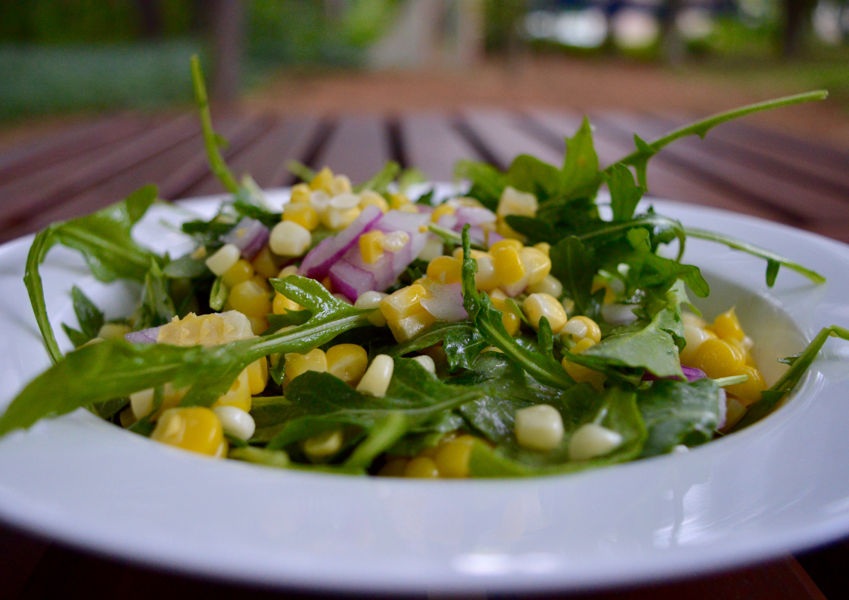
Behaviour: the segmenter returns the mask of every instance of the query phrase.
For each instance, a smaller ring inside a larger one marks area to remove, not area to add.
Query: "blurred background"
[[[285,113],[386,112],[480,106],[531,106],[588,110],[596,108],[661,109],[704,113],[778,95],[825,88],[832,94],[829,102],[760,117],[778,120],[796,133],[849,148],[849,0],[249,0],[0,0],[0,143],[97,111],[187,109],[192,98],[187,60],[193,53],[201,54],[220,105],[237,103],[240,108]]]

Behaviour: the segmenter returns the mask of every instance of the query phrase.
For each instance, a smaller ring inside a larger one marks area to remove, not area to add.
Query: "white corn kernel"
[[[327,227],[333,230],[338,231],[344,229],[360,216],[361,211],[358,207],[342,209],[331,206],[321,215],[321,222]]]
[[[224,405],[213,407],[213,411],[220,420],[224,432],[239,439],[246,440],[250,439],[255,431],[255,422],[249,413],[242,409],[234,406]]]
[[[563,334],[570,334],[576,342],[587,337],[589,330],[588,325],[582,320],[576,318],[574,319],[570,319],[560,332]]]
[[[382,238],[381,243],[384,250],[394,253],[403,249],[410,240],[409,234],[404,231],[394,231],[387,234]]]
[[[494,261],[491,255],[483,253],[475,258],[478,270],[475,276],[475,284],[477,289],[489,292],[497,288],[499,284],[499,281],[495,271]]]
[[[131,332],[131,328],[127,325],[115,323],[105,323],[100,329],[96,336],[107,340],[112,339],[123,339],[126,334]]]
[[[560,281],[550,274],[545,276],[541,281],[529,285],[525,290],[529,293],[546,293],[558,299],[563,293],[563,287]]]
[[[527,297],[523,303],[522,308],[525,315],[534,329],[538,329],[542,316],[547,319],[553,333],[556,334],[560,332],[567,323],[568,317],[560,302],[553,296],[543,293],[534,293]]]
[[[683,328],[686,344],[679,354],[679,359],[682,364],[688,364],[691,360],[701,345],[711,337],[709,332],[701,328],[691,324],[685,323]]]
[[[437,236],[433,235],[429,235],[425,244],[422,250],[417,257],[419,259],[429,263],[434,259],[442,255],[444,249],[442,240]]]
[[[311,244],[312,239],[309,230],[298,224],[292,221],[282,221],[275,225],[271,232],[269,240],[269,246],[274,253],[281,256],[300,256],[304,254]]]
[[[436,372],[434,360],[429,356],[424,355],[420,355],[412,358],[417,362],[426,370],[432,374]]]
[[[321,433],[306,439],[301,442],[301,447],[305,454],[313,461],[318,461],[333,455],[341,449],[344,440],[341,428]]]
[[[226,244],[217,251],[206,259],[205,264],[216,276],[220,276],[225,273],[237,263],[241,256],[240,250],[234,244]]]
[[[703,328],[708,325],[707,321],[701,317],[689,312],[683,312],[681,315],[682,320],[685,325],[691,325],[699,328]]]
[[[502,193],[497,209],[496,214],[501,217],[512,215],[535,217],[537,209],[537,199],[533,194],[521,192],[508,185]]]
[[[311,193],[309,202],[310,204],[320,217],[325,213],[329,205],[331,198],[324,190],[316,190]]]
[[[619,433],[596,424],[588,423],[577,429],[570,439],[568,447],[571,460],[576,461],[586,460],[607,454],[622,444],[623,438]]]
[[[357,195],[349,193],[341,193],[343,194],[333,197],[329,202],[329,207],[342,210],[359,207],[360,198]]]
[[[541,404],[517,410],[515,416],[515,433],[518,443],[523,447],[536,450],[551,450],[555,448],[561,443],[564,433],[562,417],[557,409],[550,405]]]
[[[387,322],[385,317],[379,309],[381,301],[388,295],[384,293],[373,291],[367,291],[360,295],[354,304],[354,308],[369,309],[378,309],[367,318],[374,325],[380,327],[386,326]]]
[[[335,195],[350,194],[352,190],[352,185],[350,179],[345,175],[335,175],[330,185],[330,192]]]
[[[394,361],[390,356],[383,354],[375,357],[371,364],[368,368],[357,386],[356,391],[363,393],[367,393],[377,397],[384,397],[389,386],[394,369]]]
[[[154,394],[154,388],[150,388],[130,394],[130,403],[133,414],[137,420],[141,419],[151,413],[153,408]]]

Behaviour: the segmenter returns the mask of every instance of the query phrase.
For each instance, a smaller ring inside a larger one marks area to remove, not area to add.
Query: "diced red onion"
[[[363,269],[356,267],[349,262],[343,259],[336,262],[331,268],[329,272],[329,276],[335,291],[342,294],[353,302],[361,295],[365,292],[373,290],[375,286],[375,278],[373,274]]]
[[[145,344],[156,343],[160,326],[146,329],[125,334],[125,340],[131,343],[140,344]]]
[[[454,215],[443,215],[438,219],[437,224],[440,228],[451,230],[457,230],[458,222],[458,218]],[[462,225],[459,228],[460,232],[462,229]]]
[[[472,226],[469,230],[470,241],[477,244],[484,245],[486,238],[486,234],[480,227],[476,226]],[[462,228],[460,228],[459,232],[462,232]]]
[[[487,237],[487,244],[490,248],[496,243],[505,239],[502,235],[495,232],[491,231]]]
[[[434,283],[427,286],[430,296],[421,300],[421,304],[424,309],[439,321],[446,322],[455,322],[467,318],[468,314],[465,309],[463,303],[462,287],[460,283],[446,284]]]
[[[413,233],[419,233],[419,228],[424,225],[426,226],[430,221],[430,215],[423,213],[410,213],[397,210],[390,210],[375,224],[374,228],[385,233],[390,233],[394,231],[404,231],[412,236]]]
[[[222,238],[224,242],[232,244],[240,250],[242,256],[247,260],[252,259],[265,245],[269,238],[269,230],[258,220],[249,217],[245,217],[229,232]]]
[[[626,325],[634,322],[637,318],[632,309],[637,307],[633,305],[612,303],[610,304],[603,304],[601,308],[601,313],[604,320],[608,323],[615,325]]]
[[[707,377],[706,373],[698,368],[689,367],[681,365],[682,371],[687,379],[688,383],[691,383],[697,380],[703,379]],[[648,381],[653,381],[661,379],[650,372],[646,372],[643,377],[643,380]],[[675,379],[672,377],[667,377],[664,379]]]
[[[326,276],[335,262],[339,260],[346,251],[357,243],[360,236],[374,227],[376,223],[384,218],[380,209],[372,204],[364,208],[359,216],[347,227],[336,235],[325,239],[306,255],[300,267],[300,274],[320,281]]]
[[[463,225],[468,224],[475,226],[479,226],[488,223],[493,223],[497,220],[494,212],[482,207],[473,207],[463,206],[457,209],[454,216],[457,218],[457,224],[461,230]]]

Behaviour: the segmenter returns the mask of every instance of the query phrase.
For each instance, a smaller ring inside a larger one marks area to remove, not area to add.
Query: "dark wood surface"
[[[432,180],[451,180],[453,164],[460,158],[484,159],[504,169],[516,154],[529,153],[555,164],[563,159],[565,135],[572,135],[581,122],[581,115],[547,110],[510,111],[481,109],[449,113],[283,118],[271,115],[216,114],[216,127],[230,142],[224,156],[237,174],[249,173],[261,187],[281,187],[294,182],[285,165],[294,158],[316,168],[326,165],[358,182],[368,178],[389,159],[420,168]],[[164,199],[178,199],[223,191],[208,171],[197,119],[191,114],[157,115],[117,114],[69,126],[65,129],[0,151],[0,241],[7,241],[38,230],[51,222],[77,216],[111,204],[146,183],[156,183]],[[718,127],[703,141],[689,137],[662,151],[649,165],[650,195],[744,213],[806,229],[849,243],[849,154],[754,126],[743,120]],[[180,594],[183,599],[308,597],[304,592],[255,589],[155,571],[93,555],[37,538],[7,523],[0,526],[0,598],[148,598]],[[843,597],[849,578],[841,574],[849,558],[849,544],[839,541],[831,546],[738,570],[669,583],[591,594],[591,598],[746,598],[762,599]],[[650,140],[694,115],[599,112],[590,116],[601,163],[608,164],[633,150],[633,133]]]

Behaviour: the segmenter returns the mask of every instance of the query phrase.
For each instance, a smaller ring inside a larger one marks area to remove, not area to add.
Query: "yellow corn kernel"
[[[449,216],[454,215],[456,211],[454,207],[447,204],[443,204],[434,209],[431,215],[431,221],[435,223],[439,221],[442,216]]]
[[[482,252],[481,255],[475,258],[478,268],[475,277],[475,285],[478,290],[482,290],[486,292],[490,292],[496,289],[499,285],[499,281],[495,271],[494,260],[491,255]]]
[[[277,291],[272,304],[272,312],[275,314],[284,314],[290,311],[296,311],[304,309],[300,305],[281,294]]]
[[[381,354],[375,357],[362,377],[356,388],[356,392],[365,393],[378,397],[384,397],[389,387],[394,370],[394,360],[389,355]]]
[[[404,471],[409,461],[409,459],[401,457],[393,457],[395,458],[390,458],[378,472],[376,475],[386,477],[401,477],[404,475]]]
[[[688,366],[692,366],[693,357],[703,342],[709,339],[716,338],[715,334],[706,330],[701,327],[692,324],[685,321],[683,328],[685,340],[685,348],[679,352],[679,359],[682,365]]]
[[[131,332],[131,328],[127,325],[118,323],[105,323],[99,330],[97,336],[95,336],[105,340],[114,339],[124,339],[125,335]]]
[[[606,378],[604,374],[573,362],[568,361],[568,357],[564,357],[561,364],[569,376],[578,383],[589,383],[596,389],[600,391],[603,389],[603,384]],[[572,354],[579,354],[596,343],[590,337],[584,337],[568,351]]]
[[[547,404],[539,404],[517,410],[515,414],[515,425],[514,432],[519,445],[526,448],[542,451],[549,451],[559,447],[564,435],[564,427],[561,413],[554,407]]]
[[[389,252],[395,253],[403,249],[410,241],[410,237],[408,233],[404,231],[398,230],[399,231],[394,231],[387,234],[382,238],[381,243],[383,249]]]
[[[222,276],[222,280],[230,289],[236,285],[252,278],[255,274],[255,270],[252,264],[244,259],[240,259],[227,271]]]
[[[752,404],[760,400],[762,392],[768,388],[762,374],[757,368],[748,365],[744,365],[734,372],[734,375],[748,375],[748,380],[742,383],[728,386],[725,388],[727,392],[737,398],[740,403],[747,407]]]
[[[227,343],[233,341],[252,337],[249,323],[245,316],[238,312],[232,311],[218,314],[210,314],[198,316],[191,312],[182,319],[174,317],[171,322],[160,327],[157,337],[157,342],[180,346],[202,345],[206,347]]]
[[[527,281],[528,285],[537,284],[546,278],[549,274],[552,266],[551,259],[542,251],[532,247],[524,247],[519,252],[520,258],[527,274]]]
[[[341,429],[335,429],[320,433],[304,440],[300,444],[303,451],[312,462],[320,462],[335,454],[341,449],[344,439],[343,433]]]
[[[691,366],[700,369],[706,373],[708,377],[715,379],[730,376],[744,366],[745,357],[742,350],[721,339],[708,339],[702,343],[692,356]]]
[[[251,395],[257,395],[263,392],[267,384],[268,376],[268,366],[266,356],[258,359],[246,367],[246,371],[248,376],[248,382]]]
[[[550,254],[550,248],[551,248],[550,244],[549,244],[545,242],[541,242],[539,243],[538,243],[533,246],[534,248],[539,250],[545,254],[547,256],[551,255]]]
[[[489,255],[491,259],[491,255],[487,252],[474,249],[470,249],[470,254],[471,258],[478,259]],[[462,261],[463,259],[463,247],[458,247],[453,250],[452,255],[455,259]]]
[[[352,187],[350,179],[345,175],[336,175],[333,179],[330,188],[330,194],[333,196],[337,196],[343,194],[351,193]]]
[[[436,464],[433,459],[421,456],[417,456],[409,461],[404,470],[404,477],[413,478],[439,478],[439,471]]]
[[[736,315],[734,308],[731,309],[717,317],[713,324],[713,330],[719,338],[727,340],[732,339],[739,341],[744,340],[745,334]]]
[[[224,456],[227,450],[227,443],[223,435],[223,429],[219,419],[211,409],[203,407],[172,408],[166,411],[159,420],[156,427],[151,434],[151,439],[174,446],[203,454],[219,457]]]
[[[513,247],[499,247],[493,254],[495,273],[500,285],[510,285],[519,282],[525,275],[525,269],[517,249]]]
[[[274,278],[280,269],[274,258],[269,247],[267,245],[262,248],[252,260],[251,263],[256,273],[268,278]]]
[[[284,385],[289,383],[298,376],[308,371],[327,372],[327,359],[325,353],[321,349],[317,348],[305,354],[293,353],[287,353],[285,356],[286,364],[285,362]]]
[[[686,325],[691,325],[695,327],[702,328],[708,325],[706,321],[701,317],[689,312],[684,312],[681,314],[682,322]]]
[[[368,355],[365,349],[359,345],[351,344],[340,344],[331,347],[326,351],[327,369],[328,372],[350,385],[355,386],[359,382],[366,370],[368,365]]]
[[[255,282],[250,279],[233,287],[228,298],[228,303],[234,309],[249,317],[259,318],[263,318],[272,310],[272,304],[268,292]]]
[[[567,322],[568,318],[565,311],[559,301],[554,297],[548,294],[542,293],[535,293],[528,296],[524,301],[522,305],[523,312],[533,328],[538,331],[540,322],[543,317],[547,319],[553,333],[558,334]]]
[[[309,185],[310,190],[323,190],[329,194],[331,191],[331,187],[333,182],[334,176],[331,170],[326,166],[318,172],[310,182]]]
[[[384,235],[383,231],[373,230],[361,235],[359,239],[359,247],[363,261],[368,264],[372,264],[379,260],[383,255],[383,249],[382,242]]]
[[[616,296],[615,292],[612,288],[607,282],[598,281],[594,281],[591,289],[591,293],[595,294],[595,292],[603,288],[605,292],[603,299],[603,303],[607,304],[615,302]]]
[[[290,203],[309,203],[311,194],[311,190],[308,184],[301,183],[292,187],[290,199]]]
[[[247,412],[251,410],[251,394],[248,369],[246,368],[240,373],[227,392],[218,398],[213,406],[233,406]]]
[[[593,343],[598,343],[601,339],[601,333],[599,325],[595,321],[588,317],[584,316],[575,316],[568,321],[561,332],[570,334],[575,342],[579,342],[585,338],[591,339]]]
[[[427,269],[427,276],[431,279],[444,284],[451,284],[460,282],[462,275],[462,262],[455,258],[448,256],[439,256],[429,263]]]
[[[360,209],[365,209],[367,206],[372,205],[376,206],[385,214],[389,209],[389,204],[383,196],[371,190],[368,190],[361,193],[359,197],[360,198],[359,205]]]
[[[439,446],[433,460],[438,470],[440,477],[449,478],[464,478],[469,476],[469,461],[473,445],[475,440],[472,436],[460,436],[455,439],[444,443]]]
[[[381,310],[379,310],[381,301],[389,295],[381,292],[371,291],[367,291],[360,295],[356,300],[354,304],[355,307],[369,310],[378,309],[371,314],[368,319],[372,324],[378,327],[386,326],[387,322]]]
[[[344,229],[360,216],[361,210],[358,206],[351,208],[338,208],[331,206],[320,216],[321,222],[328,228],[337,231]]]
[[[410,200],[405,194],[399,193],[389,193],[389,204],[392,209],[401,209],[404,205],[410,204]]]
[[[563,293],[563,287],[561,282],[556,278],[549,274],[539,282],[530,285],[525,289],[529,293],[546,293],[558,299]]]
[[[507,303],[505,300],[493,295],[491,299],[494,307],[502,312],[502,322],[509,335],[514,336],[519,332],[521,322],[520,318]]]
[[[380,302],[380,310],[388,322],[396,321],[414,314],[425,311],[421,304],[421,300],[429,294],[423,285],[419,284],[414,284],[396,291],[390,295],[383,298]]]
[[[313,231],[318,225],[320,221],[318,213],[309,203],[300,202],[298,203],[291,203],[284,206],[282,219],[285,221],[292,221],[300,225],[309,231]]]
[[[537,199],[534,194],[521,192],[508,185],[503,191],[499,201],[496,213],[499,217],[504,217],[510,215],[516,215],[534,217],[536,214],[538,204]]]
[[[419,210],[417,205],[411,202],[402,205],[397,209],[401,212],[414,213],[418,214]]]
[[[516,249],[517,251],[522,249],[524,247],[522,243],[515,239],[506,239],[498,241],[489,248],[489,252],[492,253],[496,252],[499,248],[511,247]]]
[[[426,329],[436,321],[435,317],[425,310],[424,310],[396,320],[387,319],[387,324],[397,342],[400,343],[407,341],[415,337]]]
[[[497,218],[495,229],[496,233],[507,239],[511,239],[519,241],[524,241],[525,237],[511,228],[502,217]]]
[[[329,276],[321,280],[320,283],[326,290],[332,294],[334,291],[333,285],[331,280]]]

